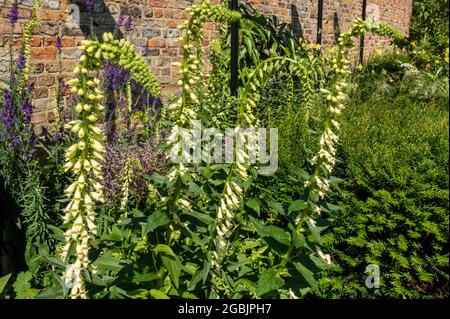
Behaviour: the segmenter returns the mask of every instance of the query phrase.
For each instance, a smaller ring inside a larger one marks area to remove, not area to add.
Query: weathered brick
[[[163,17],[163,10],[158,8],[154,8],[153,13],[154,18],[159,18]]]
[[[142,29],[141,33],[143,38],[150,38],[159,37],[163,34],[162,33],[160,29],[148,28],[144,28],[146,29]]]
[[[148,40],[148,47],[152,48],[157,47],[165,47],[166,45],[166,41],[165,39],[157,38],[153,38]]]
[[[32,59],[35,60],[55,60],[56,58],[56,48],[52,47],[34,47],[36,48],[32,48],[31,53]]]
[[[68,48],[75,47],[77,42],[75,38],[65,37],[63,37],[59,40],[61,40],[62,47],[66,47]],[[44,38],[44,46],[55,47],[56,41],[56,37],[48,37]]]

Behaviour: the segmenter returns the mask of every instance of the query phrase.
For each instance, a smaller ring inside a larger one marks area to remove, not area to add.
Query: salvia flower
[[[3,93],[3,107],[2,111],[0,115],[0,118],[6,130],[8,130],[14,127],[15,121],[15,113],[14,108],[12,102],[12,98],[11,93],[7,90],[6,89]]]
[[[29,100],[30,99],[26,98],[21,109],[21,111],[23,115],[23,124],[25,125],[29,125],[31,122],[31,120],[33,112],[32,105]]]
[[[56,49],[60,50],[62,47],[62,42],[60,37],[58,35],[56,38],[55,45]]]
[[[124,24],[125,30],[127,32],[129,32],[131,30],[132,26],[132,21],[131,17],[128,17]]]
[[[12,26],[16,25],[15,24],[18,20],[18,6],[17,1],[15,1],[12,7],[8,13],[8,15],[9,21]]]
[[[55,133],[53,136],[54,140],[57,141],[61,141],[62,139],[62,135],[59,133]]]
[[[24,69],[26,65],[26,60],[25,55],[21,52],[18,57],[17,60],[17,68],[20,70]]]
[[[15,149],[19,148],[21,144],[20,140],[17,136],[13,136],[11,140],[11,146],[14,150]]]
[[[108,61],[103,64],[105,75],[105,80],[106,78],[105,84],[107,89],[114,91],[116,91],[122,88],[129,81],[130,77],[130,72],[124,69],[118,65]]]
[[[123,14],[121,13],[120,13],[116,22],[116,27],[119,28],[121,27],[124,21],[124,17],[125,18]]]
[[[89,14],[92,14],[94,10],[94,0],[86,0],[86,6]]]

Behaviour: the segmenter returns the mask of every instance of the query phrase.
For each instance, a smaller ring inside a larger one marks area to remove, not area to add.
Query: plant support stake
[[[323,22],[323,0],[319,0],[318,3],[317,25],[317,37],[316,44],[322,45],[322,40]]]
[[[360,38],[360,47],[359,58],[359,62],[362,64],[364,61],[364,52],[365,40],[365,36],[363,33]],[[362,20],[366,21],[366,16],[367,0],[363,0],[362,3]]]
[[[239,22],[231,22],[231,63],[230,70],[231,68],[230,87],[231,95],[235,97],[237,96],[238,84],[238,61],[239,39]],[[230,6],[231,10],[239,11],[239,0],[230,0]]]

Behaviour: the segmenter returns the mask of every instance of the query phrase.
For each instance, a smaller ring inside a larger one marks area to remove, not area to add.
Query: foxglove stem
[[[70,287],[70,298],[87,298],[84,281],[83,272],[88,270],[89,264],[89,239],[97,233],[94,205],[99,202],[104,202],[104,198],[102,182],[103,177],[101,164],[104,160],[105,148],[105,138],[103,130],[96,124],[105,107],[99,103],[104,100],[103,92],[100,87],[100,80],[90,75],[90,71],[98,70],[101,66],[101,59],[111,61],[130,71],[135,80],[146,88],[156,96],[160,95],[160,87],[142,57],[136,54],[132,45],[126,40],[114,40],[112,33],[104,33],[103,42],[84,40],[79,48],[84,52],[80,59],[80,65],[75,68],[74,72],[78,77],[68,82],[70,86],[70,92],[79,96],[81,102],[76,105],[75,110],[79,115],[79,119],[69,122],[65,127],[78,136],[78,141],[67,149],[65,155],[66,163],[64,167],[66,171],[71,171],[75,176],[75,180],[66,190],[66,194],[71,199],[65,210],[64,222],[71,225],[65,233],[66,243],[62,251],[62,259],[68,259],[69,264],[63,275],[64,283]],[[71,256],[68,256],[69,248],[74,241],[75,245],[75,260],[71,263]]]

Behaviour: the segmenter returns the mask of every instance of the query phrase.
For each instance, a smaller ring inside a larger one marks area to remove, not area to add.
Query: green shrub
[[[343,211],[329,213],[333,223],[325,238],[325,243],[334,259],[341,269],[321,280],[323,297],[404,297],[408,298],[448,296],[448,238],[449,234],[448,175],[448,102],[417,100],[405,95],[390,96],[375,90],[371,95],[367,88],[365,101],[361,103],[361,94],[356,95],[344,115],[345,123],[341,132],[340,163],[335,174],[345,180],[334,192],[334,199],[343,206]],[[371,290],[365,287],[365,269],[370,263],[380,266],[380,288]],[[363,82],[359,87],[365,87],[368,82]]]

